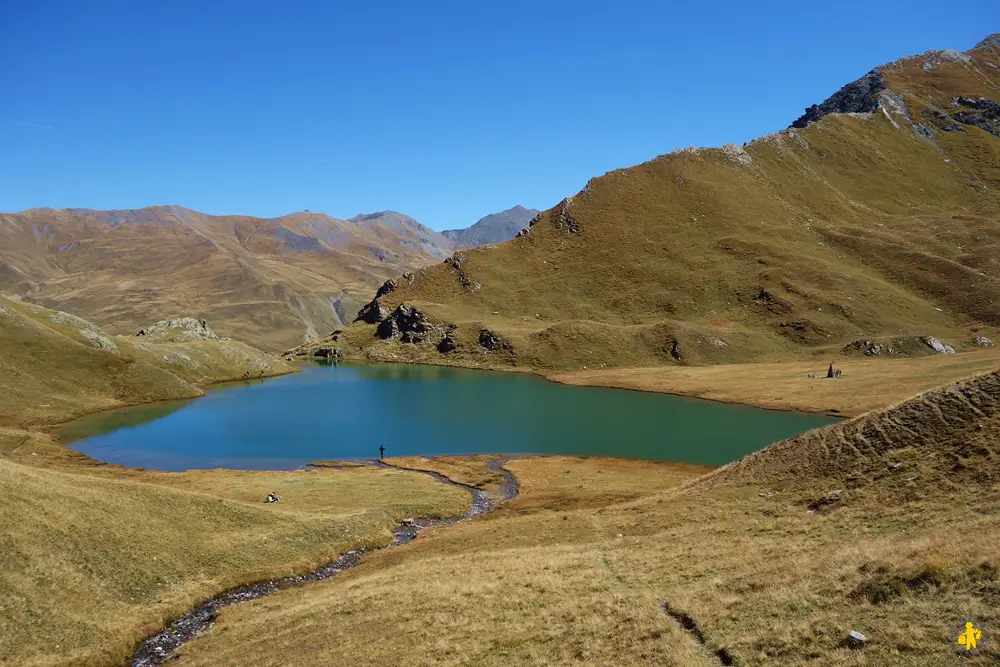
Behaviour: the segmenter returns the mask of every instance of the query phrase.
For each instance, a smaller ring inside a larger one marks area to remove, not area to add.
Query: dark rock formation
[[[962,97],[957,97],[953,103],[957,106],[964,107],[968,110],[962,110],[952,116],[953,119],[963,124],[981,128],[995,136],[1000,137],[1000,103],[981,97],[977,99]]]
[[[381,339],[386,340],[400,336],[399,334],[398,326],[394,320],[390,318],[387,318],[380,322],[376,330],[376,336]]]
[[[792,123],[791,127],[798,128],[805,128],[809,123],[817,121],[822,117],[834,113],[872,113],[877,110],[879,106],[878,93],[886,88],[881,71],[872,70],[863,77],[844,86],[821,104],[808,107],[803,115]]]
[[[392,292],[397,286],[397,281],[393,279],[389,279],[384,282],[378,289],[375,296],[375,299],[378,299]]]
[[[338,348],[330,347],[318,347],[313,350],[312,356],[316,358],[329,359],[344,357],[342,353]]]
[[[380,303],[377,297],[360,309],[354,321],[362,321],[371,324],[376,324],[384,320],[389,314],[389,309]]]
[[[394,338],[398,336],[403,343],[418,343],[423,341],[425,335],[433,329],[430,322],[425,314],[407,303],[402,303],[388,316],[380,323],[375,334],[382,339]]]
[[[438,344],[437,347],[438,352],[445,354],[455,351],[458,347],[457,340],[450,334],[446,334]]]
[[[481,347],[488,351],[509,351],[512,347],[509,342],[504,339],[498,334],[486,328],[482,328],[479,333],[478,342]]]
[[[959,123],[954,121],[950,116],[938,109],[925,107],[922,110],[923,115],[929,119],[930,123],[942,131],[947,132],[963,131],[966,129]]]
[[[669,353],[672,358],[677,361],[681,361],[682,358],[679,349],[679,343],[677,340],[673,340],[670,345],[670,349]]]

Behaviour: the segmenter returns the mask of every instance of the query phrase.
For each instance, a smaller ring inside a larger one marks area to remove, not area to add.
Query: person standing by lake
[[[385,447],[382,445],[380,445],[379,450],[380,453],[379,460],[383,460],[384,459],[384,455]]]

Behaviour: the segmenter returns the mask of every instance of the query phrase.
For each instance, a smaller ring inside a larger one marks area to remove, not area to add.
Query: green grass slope
[[[966,54],[932,52],[878,68],[886,89],[877,94],[875,112],[830,114],[802,129],[789,129],[739,147],[682,150],[592,179],[583,190],[537,218],[527,234],[504,244],[460,252],[448,261],[406,276],[378,300],[390,312],[404,302],[423,312],[428,323],[412,337],[377,338],[373,324],[355,323],[333,341],[346,355],[491,366],[518,365],[554,369],[607,366],[737,362],[758,356],[837,351],[857,339],[875,339],[904,351],[930,350],[906,337],[933,335],[960,349],[971,347],[974,331],[993,332],[1000,323],[1000,238],[996,234],[1000,196],[1000,127],[989,113],[954,102],[959,97],[1000,101],[1000,52],[987,44]],[[446,334],[451,340],[441,353],[437,347]]]

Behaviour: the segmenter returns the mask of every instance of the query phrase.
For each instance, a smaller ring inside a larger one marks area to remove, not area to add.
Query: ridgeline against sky
[[[954,13],[922,0],[905,8],[869,3],[832,12],[825,6],[723,2],[709,10],[648,1],[607,4],[515,1],[489,6],[479,3],[327,3],[280,13],[264,2],[137,4],[8,3],[0,12],[0,83],[6,100],[0,118],[0,210],[12,212],[34,207],[120,209],[173,204],[209,213],[274,217],[305,209],[345,218],[358,211],[399,210],[438,230],[454,228],[515,203],[543,210],[578,190],[591,176],[642,162],[680,147],[741,143],[780,129],[813,103],[882,62],[933,48],[969,49],[1000,16],[993,0],[970,0]]]

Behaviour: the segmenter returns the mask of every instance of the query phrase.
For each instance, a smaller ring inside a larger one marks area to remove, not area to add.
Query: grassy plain
[[[845,373],[839,378],[829,380],[825,376],[830,359],[821,357],[707,366],[688,366],[606,369],[543,373],[548,379],[571,385],[611,387],[678,394],[731,403],[739,403],[774,409],[832,413],[842,416],[854,416],[895,403],[948,382],[961,379],[1000,367],[1000,348],[989,348],[955,355],[938,355],[907,359],[875,358],[871,357],[833,358],[836,367]]]

